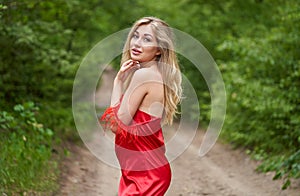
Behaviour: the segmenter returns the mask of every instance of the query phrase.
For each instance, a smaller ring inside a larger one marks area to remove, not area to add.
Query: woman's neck
[[[144,68],[157,67],[157,62],[155,61],[149,61],[151,62],[146,62],[140,63],[141,67]]]

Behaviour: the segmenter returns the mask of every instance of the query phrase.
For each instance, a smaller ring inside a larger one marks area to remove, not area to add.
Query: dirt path
[[[217,143],[213,148],[206,156],[201,158],[197,154],[204,132],[198,131],[196,136],[192,143],[187,150],[171,163],[172,175],[173,175],[171,185],[166,195],[169,196],[201,195],[232,196],[289,196],[300,196],[300,186],[299,181],[294,183],[292,187],[284,191],[280,189],[281,185],[281,181],[272,181],[273,174],[259,174],[254,171],[258,163],[252,160],[240,150],[233,150],[227,145]],[[117,196],[118,183],[121,172],[117,169],[109,166],[96,158],[84,145],[80,146],[69,144],[69,149],[71,153],[70,157],[66,158],[62,165],[63,169],[61,176],[61,186],[60,195],[86,195],[91,196],[95,195],[112,196]],[[96,99],[99,107],[105,107],[109,105],[109,101],[112,85],[112,80],[115,74],[112,70],[107,70],[103,76],[102,80],[103,82],[99,90],[96,95]],[[171,138],[174,133],[175,128],[170,127],[164,129],[165,137],[166,142]],[[97,145],[97,137],[91,142]]]

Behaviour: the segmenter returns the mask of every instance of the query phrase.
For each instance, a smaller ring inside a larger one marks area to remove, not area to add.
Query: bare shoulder
[[[161,80],[161,77],[159,73],[150,69],[146,68],[144,68],[136,70],[134,74],[133,75],[133,80],[138,81],[156,81]]]
[[[147,77],[149,71],[143,68],[141,69],[139,69],[134,72],[133,77],[133,78],[138,79],[145,79],[145,77]]]

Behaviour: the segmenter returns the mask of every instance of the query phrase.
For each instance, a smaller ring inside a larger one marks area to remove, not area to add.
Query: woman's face
[[[156,57],[156,56],[160,54],[160,51],[158,50],[157,43],[154,33],[150,25],[148,24],[146,25],[142,25],[138,27],[131,38],[130,43],[130,54],[132,59],[138,61],[142,63],[143,62],[154,61]]]

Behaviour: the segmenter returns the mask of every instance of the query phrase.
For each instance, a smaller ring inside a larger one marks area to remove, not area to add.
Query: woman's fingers
[[[137,61],[129,60],[124,63],[123,64],[121,68],[121,71],[124,72],[132,68],[139,68],[139,62]]]
[[[125,80],[130,73],[140,68],[139,62],[138,61],[134,61],[130,59],[130,60],[124,62],[122,65],[118,74],[118,78],[123,81],[124,80]]]
[[[126,71],[129,67],[133,65],[133,59],[132,61],[131,59],[123,63],[123,65],[121,67],[121,71]]]

